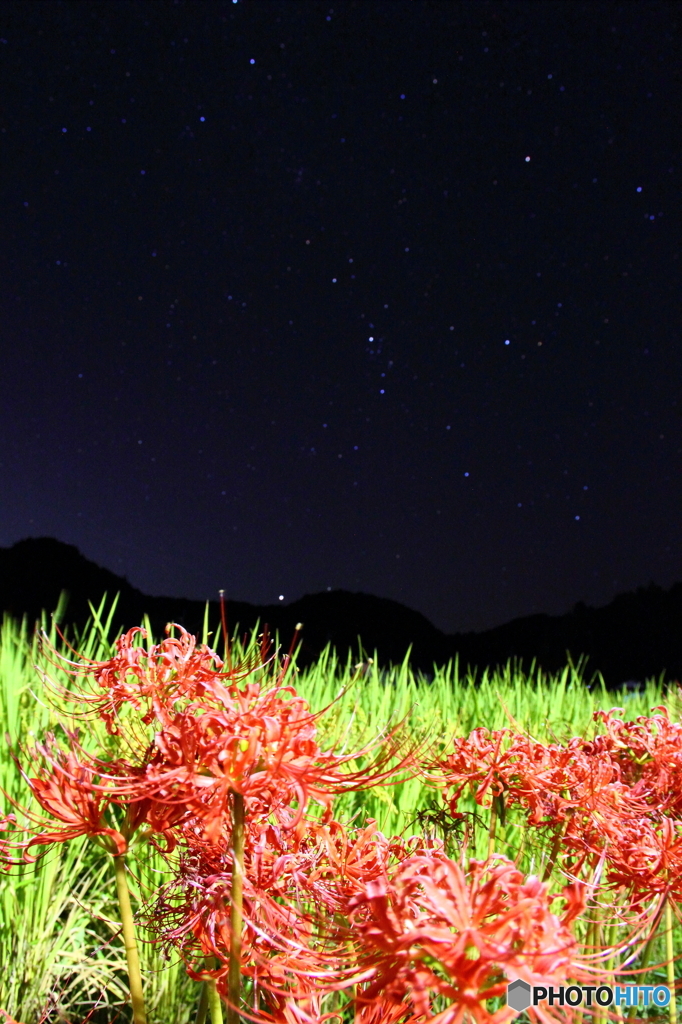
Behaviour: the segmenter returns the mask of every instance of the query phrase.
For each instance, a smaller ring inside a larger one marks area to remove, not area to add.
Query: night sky
[[[206,599],[218,596],[264,605],[338,588],[391,598],[421,612],[446,632],[485,629],[533,612],[562,614],[580,600],[596,606],[649,581],[667,587],[682,577],[680,258],[680,8],[674,3],[478,2],[247,0],[236,2],[20,2],[0,6],[1,122],[0,547],[30,536],[55,536],[150,594]]]

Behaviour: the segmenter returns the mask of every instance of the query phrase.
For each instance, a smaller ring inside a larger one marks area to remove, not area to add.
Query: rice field
[[[595,712],[621,707],[620,718],[632,722],[664,704],[675,724],[680,720],[680,697],[663,679],[648,680],[640,692],[613,694],[598,681],[587,689],[580,662],[551,677],[535,667],[510,664],[498,673],[462,674],[456,662],[434,668],[432,679],[411,671],[408,658],[400,666],[382,666],[359,655],[342,663],[328,647],[312,667],[298,672],[294,656],[285,678],[316,712],[328,709],[316,722],[319,747],[342,753],[359,750],[399,726],[425,762],[448,756],[456,743],[481,728],[527,737],[539,745],[566,745],[571,738],[591,739],[606,727],[594,720]],[[15,863],[0,875],[0,1007],[7,1018],[26,1024],[91,1021],[104,1023],[132,1020],[126,961],[111,860],[96,843],[83,836],[38,848],[35,863]],[[526,825],[526,811],[496,799],[477,798],[472,785],[464,786],[455,803],[448,805],[442,789],[417,774],[400,782],[342,794],[333,803],[333,818],[359,827],[372,818],[383,835],[443,842],[446,855],[457,860],[465,844],[467,857],[484,861],[492,849],[511,858],[522,872],[560,881],[557,850]],[[51,732],[63,737],[65,705],[52,684],[71,685],[70,679],[26,626],[6,617],[0,632],[0,785],[4,794],[3,816],[17,807],[37,809],[28,784],[17,769],[27,748]],[[153,896],[174,877],[174,862],[146,843],[138,843],[127,853],[133,910],[136,919],[148,1024],[181,1024],[201,1018],[202,984],[188,976],[183,963],[144,929]],[[104,663],[116,650],[111,630],[115,605],[104,599],[81,635],[66,638],[83,658]],[[659,978],[671,980],[672,949],[681,947],[677,923],[666,940],[663,928],[631,962]],[[583,946],[607,945],[608,929],[595,908],[576,926]],[[399,1016],[353,1016],[346,999],[332,995],[324,1006],[339,1013],[339,1021],[408,1020]],[[82,746],[106,748],[109,741],[101,723],[90,718],[81,721]],[[233,663],[243,663],[258,650],[257,630],[241,644],[237,625],[230,649]],[[220,625],[206,621],[201,642],[222,651]],[[52,648],[73,660],[74,654],[46,620],[43,624]],[[250,678],[268,683],[271,667],[256,668]],[[503,1004],[491,997],[487,1002],[491,1013]],[[275,638],[287,650],[291,637]],[[446,1006],[439,995],[433,1007]]]

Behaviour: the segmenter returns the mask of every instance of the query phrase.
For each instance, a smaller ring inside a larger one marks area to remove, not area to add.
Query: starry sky
[[[680,259],[680,15],[676,3],[281,0],[113,2],[19,0],[0,7],[2,263],[0,269],[0,547],[30,536],[54,536],[151,594],[214,599],[222,586],[230,599],[268,604],[338,588],[391,598],[421,612],[444,631],[481,630],[533,612],[564,613],[580,600],[597,606],[650,580],[665,587],[682,578]]]

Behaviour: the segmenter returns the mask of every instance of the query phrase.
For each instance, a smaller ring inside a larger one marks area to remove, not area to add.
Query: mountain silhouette
[[[653,584],[619,596],[603,608],[590,608],[580,601],[571,612],[560,616],[538,615],[522,617],[487,631],[446,635],[420,614],[393,600],[340,590],[308,595],[288,605],[254,605],[227,599],[228,632],[249,635],[259,619],[261,630],[267,622],[272,637],[277,630],[283,650],[288,648],[298,622],[304,623],[297,662],[302,668],[313,663],[329,642],[344,663],[350,650],[352,657],[377,655],[380,666],[402,663],[410,648],[410,666],[427,675],[457,656],[461,672],[470,667],[481,671],[518,659],[527,671],[533,661],[548,674],[562,670],[570,656],[575,664],[582,657],[587,659],[585,678],[592,678],[599,671],[610,688],[664,674],[667,680],[682,678],[682,582],[666,590]],[[106,591],[110,600],[120,594],[112,627],[123,630],[139,624],[147,613],[156,637],[162,636],[167,622],[177,622],[190,632],[201,635],[206,602],[145,595],[125,579],[85,558],[76,547],[46,537],[25,539],[8,548],[0,548],[0,609],[18,620],[26,616],[30,625],[57,609],[62,591],[69,593],[60,623],[82,629],[90,615],[89,601],[97,607]],[[209,602],[209,621],[215,630],[220,620],[219,601]]]

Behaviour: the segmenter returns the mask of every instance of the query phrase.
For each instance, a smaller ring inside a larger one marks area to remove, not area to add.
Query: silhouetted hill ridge
[[[339,590],[307,595],[289,605],[256,606],[227,599],[229,632],[250,633],[258,620],[279,633],[280,643],[287,649],[297,622],[304,622],[299,660],[301,667],[315,660],[327,643],[332,643],[344,664],[349,651],[359,657],[359,636],[366,656],[377,652],[380,665],[402,662],[411,644],[411,667],[427,673],[458,655],[460,668],[504,665],[511,658],[522,659],[525,669],[534,661],[549,673],[565,667],[569,651],[575,663],[581,655],[588,656],[587,677],[600,670],[609,686],[617,686],[627,680],[642,680],[665,672],[668,679],[682,677],[682,583],[676,583],[667,591],[653,584],[618,596],[608,605],[594,609],[579,601],[572,611],[559,617],[540,614],[521,617],[487,631],[447,635],[435,627],[425,616],[393,600]],[[166,622],[176,621],[193,633],[202,633],[205,602],[144,594],[125,579],[87,559],[77,548],[52,538],[27,538],[8,548],[0,548],[0,608],[19,619],[26,615],[30,623],[40,618],[41,610],[54,611],[63,590],[70,592],[63,623],[83,627],[90,614],[88,601],[98,605],[104,593],[120,595],[114,619],[115,628],[130,628],[148,614],[156,635],[162,635]],[[209,615],[214,628],[219,620],[219,604],[212,600]]]

